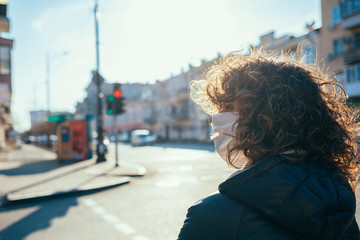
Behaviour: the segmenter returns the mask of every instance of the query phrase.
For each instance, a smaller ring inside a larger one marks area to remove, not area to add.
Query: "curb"
[[[121,165],[117,167],[113,168],[113,171],[115,171],[115,172],[111,172],[107,173],[108,176],[125,177],[142,177],[146,175],[147,171],[147,169],[145,167],[138,165],[133,164],[132,166],[137,168],[137,171],[132,173],[116,173],[116,171],[117,168],[121,169]]]
[[[82,195],[91,193],[112,188],[126,184],[130,183],[130,178],[126,177],[121,178],[110,181],[106,181],[106,183],[94,184],[90,184],[82,186],[78,188],[71,189],[66,191],[50,191],[19,195],[11,193],[6,194],[3,198],[1,204],[0,202],[0,207],[6,207],[12,205],[23,203],[31,202],[41,200],[45,200],[74,195]]]

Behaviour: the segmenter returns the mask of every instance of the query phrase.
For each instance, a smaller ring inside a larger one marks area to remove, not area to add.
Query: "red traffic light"
[[[120,98],[122,95],[122,91],[119,89],[118,89],[114,91],[113,96],[116,98]]]

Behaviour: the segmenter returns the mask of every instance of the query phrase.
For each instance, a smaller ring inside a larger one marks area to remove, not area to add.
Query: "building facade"
[[[42,110],[38,110],[34,111],[30,111],[30,113],[31,127],[32,127],[40,123],[47,121],[49,115],[48,111]]]
[[[310,65],[314,64],[318,61],[318,57],[317,50],[319,47],[319,37],[320,29],[313,29],[313,24],[307,24],[306,26],[308,33],[304,35],[296,37],[291,35],[285,35],[278,38],[275,37],[275,32],[271,32],[267,34],[260,36],[260,47],[271,50],[277,52],[282,52],[289,53],[293,58],[304,57],[305,59],[305,63]]]
[[[209,116],[204,112],[190,99],[189,86],[190,81],[202,79],[203,73],[209,65],[207,61],[202,61],[201,65],[196,67],[189,65],[188,71],[183,70],[179,75],[171,77],[162,81],[157,81],[153,84],[127,83],[121,84],[121,88],[125,102],[125,113],[115,116],[106,114],[106,97],[113,93],[113,84],[104,82],[101,85],[101,91],[103,94],[103,130],[110,136],[126,132],[130,132],[131,130],[144,128],[149,129],[153,133],[164,139],[174,141],[200,141],[204,142],[209,141],[209,133],[210,129],[209,122]],[[91,127],[95,134],[97,108],[96,99],[97,92],[95,83],[92,81],[86,89],[86,96],[83,100],[77,104],[75,115],[77,119],[85,119],[87,115],[92,115]]]
[[[336,76],[342,83],[352,103],[356,104],[360,104],[360,2],[357,0],[321,0],[322,23],[323,25],[321,29],[319,53],[330,73]]]
[[[128,132],[134,129],[139,129],[145,127],[144,122],[144,115],[145,107],[141,99],[142,93],[150,86],[149,84],[131,83],[125,83],[121,85],[121,90],[124,98],[125,108],[124,106],[125,113],[118,115],[107,115],[104,110],[104,120],[103,127],[106,132],[110,135],[116,135],[120,133]],[[109,83],[104,91],[106,91],[105,97],[113,94],[113,84]]]
[[[13,45],[13,40],[4,38],[0,36],[0,149],[6,145],[6,141],[10,133],[14,131],[13,126],[11,115],[11,97],[12,89],[11,66],[11,53]],[[7,1],[2,1],[0,4],[0,34],[9,32],[10,28],[10,22],[7,16]]]
[[[158,81],[143,93],[144,109],[144,117],[145,127],[164,139],[172,141],[196,141],[205,142],[209,140],[209,132],[210,128],[209,123],[209,115],[202,111],[199,106],[194,103],[190,98],[189,83],[193,80],[199,80],[203,78],[203,73],[208,67],[210,63],[202,61],[201,65],[196,67],[189,65],[189,70],[187,71],[182,70],[180,74],[176,76],[171,76],[170,78],[163,81]]]
[[[149,84],[129,83],[121,84],[121,88],[125,102],[125,113],[117,116],[112,115],[110,116],[106,114],[106,97],[113,94],[113,83],[108,83],[102,78],[101,91],[103,95],[102,102],[103,106],[102,109],[103,129],[107,135],[115,135],[116,132],[120,133],[129,131],[133,129],[144,127],[143,114],[143,106],[140,100],[142,93]],[[76,111],[75,115],[76,119],[86,119],[89,115],[91,119],[91,128],[94,136],[96,132],[97,98],[97,87],[94,81],[91,81],[85,90],[86,92],[86,96],[82,102],[78,102],[76,106]]]

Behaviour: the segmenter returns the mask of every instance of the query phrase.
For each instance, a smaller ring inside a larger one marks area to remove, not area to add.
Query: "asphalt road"
[[[200,199],[216,191],[218,184],[227,178],[233,171],[227,167],[224,161],[213,151],[213,147],[209,145],[187,144],[164,144],[154,146],[134,147],[124,144],[119,144],[119,164],[126,161],[140,164],[146,167],[148,171],[147,176],[140,178],[134,178],[130,184],[97,193],[81,196],[76,196],[25,204],[4,209],[0,211],[0,239],[110,239],[133,240],[175,240],[185,218],[187,208]],[[109,154],[114,155],[114,145],[110,145]]]

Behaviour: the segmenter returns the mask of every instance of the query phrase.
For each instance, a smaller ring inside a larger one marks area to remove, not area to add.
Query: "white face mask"
[[[212,132],[211,134],[216,150],[222,159],[229,163],[227,158],[228,146],[230,142],[234,136],[234,130],[237,125],[236,120],[237,122],[238,115],[237,113],[229,112],[223,112],[221,113],[217,113],[212,116]],[[248,161],[246,157],[244,156],[243,151],[238,151],[240,152],[233,154],[234,158],[232,159],[232,163],[237,169],[241,169],[245,167],[245,166]]]

